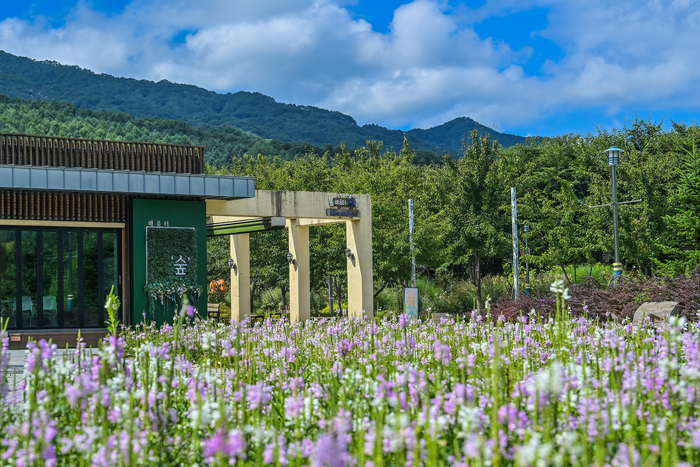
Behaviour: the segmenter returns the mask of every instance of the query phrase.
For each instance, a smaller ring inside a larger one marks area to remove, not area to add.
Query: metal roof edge
[[[166,173],[158,172],[103,170],[91,168],[74,168],[19,165],[0,165],[0,189],[105,193],[117,194],[153,195],[193,197],[211,199],[228,199],[251,198],[255,196],[255,178],[245,176]],[[236,181],[244,184],[237,187]]]

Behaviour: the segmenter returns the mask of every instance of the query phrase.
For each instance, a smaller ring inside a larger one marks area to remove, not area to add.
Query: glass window
[[[45,231],[42,235],[43,282],[42,311],[42,327],[58,327],[58,294],[59,288],[58,265],[58,231]]]
[[[99,324],[100,303],[99,290],[100,270],[99,263],[98,232],[90,231],[83,234],[83,250],[84,260],[82,263],[83,267],[84,287],[84,326],[97,326]]]
[[[103,289],[102,300],[104,303],[113,286],[117,295],[119,294],[118,273],[118,253],[117,234],[112,232],[105,232],[103,235],[103,272],[102,276],[103,280]],[[108,316],[104,313],[103,322],[107,320]]]
[[[8,327],[17,327],[16,314],[16,292],[17,288],[16,273],[16,230],[0,230],[0,316],[4,320],[9,320]]]
[[[27,227],[0,229],[0,316],[10,329],[104,327],[106,318],[103,302],[114,284],[116,294],[120,295],[119,275],[120,261],[120,243],[118,231],[103,229],[84,229]]]
[[[21,231],[22,245],[22,269],[21,284],[22,290],[21,311],[22,328],[33,328],[39,326],[37,310],[38,270],[37,239],[37,231]]]
[[[78,270],[79,259],[78,257],[79,233],[74,231],[64,231],[63,234],[63,316],[63,326],[68,327],[75,327],[79,326],[78,310],[79,310]]]

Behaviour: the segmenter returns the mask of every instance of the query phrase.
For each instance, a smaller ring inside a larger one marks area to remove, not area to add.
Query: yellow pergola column
[[[230,235],[230,246],[231,258],[234,260],[235,268],[231,269],[231,320],[240,323],[245,317],[250,315],[250,261],[249,234]]]
[[[291,323],[302,322],[306,320],[310,317],[310,270],[309,247],[309,225],[300,225],[299,219],[287,219],[287,223],[289,239],[289,251],[292,255],[292,261],[289,265],[290,299],[290,319]]]
[[[370,318],[374,316],[373,293],[373,287],[372,240],[371,221],[349,220],[346,224],[347,247],[349,251],[347,262],[348,294],[348,317],[362,318],[365,314]],[[367,219],[371,219],[371,208],[366,208],[363,216],[367,215]]]

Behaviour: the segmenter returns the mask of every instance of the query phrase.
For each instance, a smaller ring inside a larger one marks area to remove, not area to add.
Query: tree
[[[569,264],[573,265],[573,283],[577,281],[576,273],[577,265],[581,263],[588,257],[585,231],[588,208],[575,196],[572,184],[567,181],[563,181],[561,191],[550,198],[545,198],[540,210],[539,221],[532,230],[532,235],[545,239],[547,248],[536,258],[536,262],[542,265],[559,265],[565,277],[570,284],[572,283],[566,272],[565,265]]]
[[[665,247],[666,252],[670,254],[671,258],[665,265],[667,270],[673,273],[687,273],[700,266],[700,160],[697,150],[697,142],[700,136],[700,130],[695,126],[690,133],[691,149],[685,149],[679,166],[675,172],[678,178],[678,183],[671,196],[672,213],[663,217],[667,225],[667,233]]]
[[[507,216],[503,209],[508,202],[508,189],[502,185],[497,169],[499,150],[498,143],[492,144],[488,134],[481,137],[475,129],[471,135],[471,144],[465,147],[463,157],[455,162],[446,157],[446,165],[451,176],[451,197],[449,205],[445,207],[444,216],[450,220],[450,229],[448,236],[452,264],[470,265],[476,287],[477,308],[481,311],[482,301],[481,281],[482,277],[481,265],[484,258],[505,255],[507,248],[506,238]]]

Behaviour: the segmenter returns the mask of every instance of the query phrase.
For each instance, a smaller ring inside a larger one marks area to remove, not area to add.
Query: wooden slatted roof
[[[24,165],[91,169],[141,171],[150,172],[204,174],[204,146],[198,146],[137,142],[83,139],[8,133],[0,133],[0,165]]]

